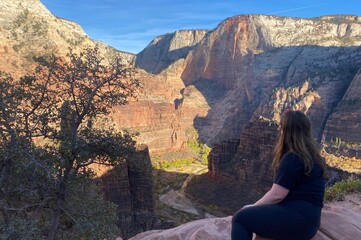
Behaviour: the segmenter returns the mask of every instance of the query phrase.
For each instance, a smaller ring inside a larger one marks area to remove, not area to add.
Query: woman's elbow
[[[276,203],[280,202],[285,199],[289,192],[289,190],[288,189],[281,186],[277,184],[275,184],[272,186],[271,193],[272,195],[274,200],[278,202]]]
[[[276,194],[272,196],[274,197],[273,198],[276,203],[278,203],[282,201],[286,198],[287,195],[284,195]]]

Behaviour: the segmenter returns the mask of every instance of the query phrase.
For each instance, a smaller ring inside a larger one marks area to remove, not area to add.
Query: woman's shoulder
[[[281,161],[284,162],[292,162],[294,164],[302,164],[303,166],[303,162],[300,156],[300,155],[293,151],[289,151],[283,155]]]
[[[300,155],[295,152],[291,150],[291,151],[286,152],[283,156],[282,158],[293,158],[293,159],[295,158],[301,160],[301,159]]]

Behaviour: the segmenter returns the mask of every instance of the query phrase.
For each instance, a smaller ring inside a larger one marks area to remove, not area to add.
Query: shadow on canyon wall
[[[173,38],[173,34],[165,34],[160,40],[153,44],[152,43],[138,54],[135,63],[136,66],[145,70],[150,73],[155,74],[159,74],[169,66],[178,60],[186,57],[189,52],[192,48],[192,46],[188,46],[169,51],[172,38]]]
[[[155,214],[155,204],[153,196],[153,186],[152,167],[148,149],[145,145],[137,146],[137,151],[130,159],[115,167],[106,171],[95,180],[101,188],[105,199],[114,203],[117,205],[118,225],[121,230],[121,236],[126,239],[139,233],[148,230],[153,229],[157,222]]]
[[[208,61],[216,61],[217,65],[208,62],[205,66],[202,56],[190,61],[182,74],[182,78],[186,86],[193,85],[201,92],[208,102],[210,109],[206,117],[195,117],[194,126],[198,131],[200,141],[212,145],[223,140],[239,138],[245,123],[260,115],[271,118],[278,113],[282,113],[285,109],[294,107],[306,111],[311,120],[317,140],[321,141],[328,120],[331,114],[337,111],[343,106],[339,104],[348,89],[361,65],[361,47],[325,47],[310,45],[306,46],[284,47],[271,49],[266,52],[258,54],[250,54],[233,58],[224,54],[219,55],[221,59],[212,59]],[[217,67],[210,75],[209,65]],[[198,73],[194,74],[187,69],[199,69]],[[361,109],[361,103],[353,108]],[[347,128],[347,123],[339,128]],[[361,143],[361,135],[357,138]],[[216,52],[212,55],[217,57]],[[353,98],[360,98],[358,95]]]

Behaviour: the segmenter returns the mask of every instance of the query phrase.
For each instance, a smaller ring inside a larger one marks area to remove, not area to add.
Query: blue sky
[[[214,29],[220,22],[229,17],[242,14],[266,14],[282,16],[301,17],[314,17],[323,15],[338,14],[352,14],[361,16],[361,0],[40,0],[54,15],[71,20],[80,24],[88,35],[93,39],[102,41],[120,50],[134,53],[138,53],[147,46],[154,37],[181,29]]]

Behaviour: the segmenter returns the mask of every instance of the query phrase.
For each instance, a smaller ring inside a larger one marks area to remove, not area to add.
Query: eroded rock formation
[[[249,184],[255,189],[263,191],[271,186],[273,179],[273,172],[271,168],[271,165],[273,157],[273,150],[275,145],[277,134],[277,124],[269,119],[259,118],[251,122],[248,122],[245,126],[239,141],[224,141],[220,144],[216,145],[212,150],[209,157],[209,177],[213,179],[234,179],[239,180],[240,184],[245,183]]]
[[[225,19],[217,28],[198,37],[194,37],[195,32],[190,31],[178,32],[157,38],[137,56],[138,66],[157,75],[142,75],[148,84],[144,89],[148,94],[146,99],[158,104],[162,102],[175,106],[171,112],[182,126],[177,132],[180,137],[192,126],[197,130],[201,141],[211,146],[225,140],[239,138],[246,123],[261,116],[278,121],[282,112],[286,109],[298,109],[307,113],[313,123],[315,136],[321,141],[327,121],[344,97],[361,65],[361,22],[358,16],[331,16],[311,19],[307,19],[254,15],[245,15]],[[161,146],[173,151],[184,143],[173,144],[172,128],[174,120],[166,120],[154,115],[154,122],[163,121],[165,134],[158,135],[156,129],[150,140],[153,124],[143,121],[142,124],[148,126],[144,132],[140,130],[140,141],[155,143],[150,148],[153,153]],[[125,109],[118,109],[118,114],[126,118],[131,117]],[[181,49],[188,49],[184,52],[175,60],[172,54]],[[184,44],[173,47],[175,39],[185,39]],[[338,124],[339,129],[347,128],[343,124]],[[158,79],[151,83],[150,79]],[[168,98],[161,97],[164,93]],[[190,108],[184,109],[185,104]],[[187,110],[187,117],[183,114]],[[328,124],[333,125],[331,120]]]
[[[115,50],[103,44],[99,45],[105,57],[122,56],[127,64],[135,64],[141,68],[136,75],[142,84],[138,100],[127,105],[115,108],[113,118],[121,128],[139,132],[138,142],[147,144],[151,153],[165,153],[173,151],[185,151],[190,132],[197,131],[200,141],[214,147],[209,165],[211,178],[236,178],[242,181],[249,181],[260,189],[271,181],[270,163],[271,151],[276,134],[274,125],[259,119],[260,115],[276,123],[284,109],[299,109],[307,113],[313,123],[315,136],[332,150],[332,144],[336,143],[337,150],[358,158],[360,143],[360,99],[359,95],[361,56],[361,19],[357,16],[330,16],[308,19],[254,15],[244,15],[228,18],[212,31],[180,31],[158,37],[137,56]],[[57,51],[64,56],[69,46],[80,52],[82,48],[96,45],[76,23],[53,16],[38,0],[0,0],[0,69],[18,75],[26,73],[32,64],[31,57]],[[126,200],[119,202],[120,212],[124,211],[124,220],[119,220],[127,225],[135,219],[140,220],[124,234],[148,228],[152,223],[146,220],[148,212],[152,213],[152,201],[144,190],[151,188],[139,169],[128,166],[121,166],[117,173],[103,176],[115,193],[105,192],[108,198],[118,202],[116,192]],[[240,145],[236,147],[238,140],[228,140],[240,138]]]
[[[196,85],[205,96],[211,108],[206,118],[198,118],[196,122],[202,140],[211,144],[223,140],[238,138],[245,123],[253,117],[264,116],[271,119],[279,119],[279,113],[288,108],[296,108],[309,112],[315,126],[316,137],[322,133],[325,122],[335,106],[342,98],[360,65],[360,23],[358,17],[351,23],[341,17],[331,17],[326,20],[297,19],[257,15],[238,16],[227,19],[201,41],[187,57],[187,64],[182,74],[182,78],[186,85]]]
[[[361,91],[361,71],[359,71],[354,78],[344,96],[336,108],[327,121],[327,122],[324,134],[324,142],[328,143],[328,148],[335,148],[339,150],[344,154],[350,156],[356,156],[357,158],[361,158],[361,97],[360,93]]]
[[[133,240],[138,240],[142,239],[155,240],[165,239],[180,240],[196,240],[200,239],[215,240],[229,240],[231,232],[231,222],[232,218],[230,215],[229,217],[197,220],[168,230],[155,230],[142,233],[130,239]],[[352,210],[344,208],[328,207],[326,206],[322,211],[321,222],[321,226],[315,237],[311,240],[329,240],[352,239],[358,239],[361,234],[361,208],[356,208]],[[265,240],[265,239],[257,237],[256,240]]]
[[[202,40],[207,32],[207,30],[180,30],[175,32],[159,36],[154,39],[144,50],[137,54],[135,63],[137,67],[141,68],[151,73],[158,74],[169,67],[173,63],[180,59],[184,59],[188,54],[195,44],[196,44]]]
[[[120,56],[129,64],[135,64],[146,71],[139,70],[137,77],[142,82],[143,88],[136,103],[117,108],[115,114],[121,127],[140,132],[138,141],[149,145],[151,153],[182,150],[188,139],[187,133],[195,128],[199,135],[199,139],[210,146],[224,140],[239,138],[246,123],[251,120],[261,116],[277,121],[281,112],[286,108],[299,109],[307,112],[313,123],[316,136],[320,142],[324,136],[325,141],[338,139],[347,144],[358,144],[356,134],[338,133],[348,127],[343,124],[345,116],[350,115],[353,128],[358,129],[357,76],[361,63],[361,21],[359,16],[329,16],[307,19],[258,15],[242,15],[226,19],[211,31],[201,30],[183,30],[157,37],[137,56],[115,50],[103,44],[99,45],[105,57]],[[56,51],[62,56],[70,46],[78,51],[87,46],[96,45],[77,24],[54,16],[37,0],[21,1],[0,0],[0,52],[2,56],[0,63],[1,69],[9,72],[22,73],[28,69],[33,56]],[[341,114],[345,108],[351,104],[354,109],[352,114]],[[145,116],[141,116],[139,109],[147,110]],[[134,119],[137,125],[124,119]]]
[[[144,146],[138,146],[137,152],[131,159],[116,167],[103,173],[100,177],[101,186],[104,190],[104,195],[105,199],[117,204],[118,224],[121,230],[122,237],[128,238],[138,233],[148,230],[153,229],[159,222],[155,214],[155,202],[153,196],[153,187],[152,168],[150,160],[148,148]]]
[[[105,59],[109,59],[116,56],[122,58],[126,64],[132,64],[135,56],[134,54],[119,51],[103,43],[90,39],[79,24],[53,15],[39,0],[29,0],[25,1],[17,0],[0,0],[0,70],[9,72],[15,75],[28,74],[33,67],[32,57],[42,55],[49,55],[55,53],[64,57],[70,47],[77,53],[87,47],[94,47],[97,43],[101,52]]]

